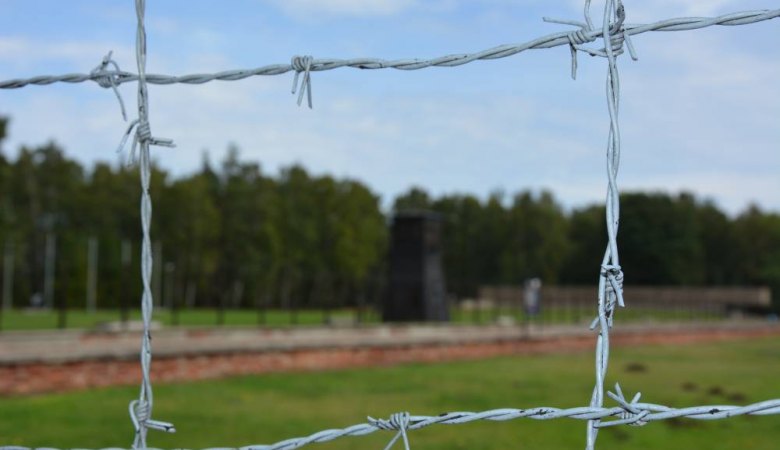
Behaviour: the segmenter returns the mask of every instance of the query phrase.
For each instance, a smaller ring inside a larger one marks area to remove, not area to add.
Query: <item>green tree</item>
[[[675,285],[703,283],[705,278],[704,254],[700,237],[700,229],[696,216],[696,202],[691,194],[681,194],[676,198],[662,194],[627,193],[621,196],[621,220],[618,241],[620,249],[620,262],[626,274],[626,279],[632,283],[641,284],[668,284]]]
[[[505,244],[501,260],[502,281],[506,283],[520,284],[528,278],[539,277],[546,283],[555,283],[559,281],[559,276],[570,248],[568,236],[568,222],[561,208],[555,201],[551,193],[545,191],[536,196],[528,192],[517,194],[508,212],[509,224],[508,230],[503,235]]]
[[[735,220],[735,230],[739,247],[738,257],[733,265],[733,270],[741,272],[742,278],[741,283],[757,285],[767,285],[772,288],[774,304],[777,309],[780,304],[780,215],[763,213],[757,206],[751,206]]]
[[[397,212],[399,211],[412,210],[428,210],[431,206],[431,199],[428,193],[423,189],[419,187],[412,187],[409,191],[397,197],[394,202],[393,206],[393,210]]]
[[[600,271],[600,266],[607,242],[607,234],[605,220],[605,210],[603,206],[591,206],[574,210],[569,217],[569,223],[568,240],[570,249],[565,258],[560,275],[561,282],[565,284],[587,285],[597,283]]]

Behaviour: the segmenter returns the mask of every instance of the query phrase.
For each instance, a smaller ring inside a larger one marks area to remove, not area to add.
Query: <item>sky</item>
[[[418,71],[340,69],[312,74],[314,110],[298,106],[291,92],[293,73],[200,85],[149,86],[150,122],[153,135],[175,140],[177,148],[152,147],[155,160],[175,177],[199,170],[205,151],[216,165],[231,144],[239,147],[242,159],[259,161],[266,174],[298,162],[313,172],[361,180],[382,196],[384,206],[412,186],[421,186],[433,194],[472,193],[483,198],[496,191],[551,190],[566,209],[604,201],[606,189],[606,145],[609,122],[605,97],[606,59],[580,55],[577,81],[571,80],[569,48],[560,47],[452,68],[431,68]],[[780,212],[780,33],[780,18],[766,22],[736,27],[713,27],[694,31],[645,33],[632,39],[640,60],[620,56],[622,153],[618,186],[627,191],[693,192],[735,215],[751,204]],[[423,58],[478,51],[498,45],[523,42],[573,27],[542,22],[542,17],[582,20],[582,0],[235,0],[231,2],[147,0],[147,72],[177,75],[289,63],[291,56],[337,57]],[[0,18],[0,80],[92,70],[110,49],[122,70],[135,71],[135,14],[132,0],[3,0]],[[4,151],[14,157],[20,145],[35,146],[53,140],[86,166],[98,161],[118,162],[117,146],[126,127],[113,92],[91,83],[38,86],[0,91],[0,114],[12,119]],[[739,11],[780,7],[778,0],[626,0],[627,23],[643,23],[682,16],[710,16]],[[131,119],[136,116],[135,82],[119,87]],[[603,2],[594,0],[593,15],[598,28]]]

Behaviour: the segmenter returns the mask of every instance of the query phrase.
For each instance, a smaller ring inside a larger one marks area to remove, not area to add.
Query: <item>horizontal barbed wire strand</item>
[[[478,421],[507,421],[525,418],[537,420],[550,420],[566,418],[591,421],[629,414],[633,417],[626,420],[620,419],[621,424],[628,423],[638,415],[630,412],[622,406],[610,407],[577,407],[565,409],[549,407],[540,407],[528,409],[517,409],[507,408],[488,410],[480,412],[451,412],[435,416],[410,416],[406,432],[436,425],[455,425]],[[679,418],[688,418],[698,420],[717,420],[744,415],[758,416],[780,414],[780,398],[743,406],[723,405],[710,405],[680,408],[674,408],[662,405],[649,403],[635,403],[630,406],[640,414],[647,412],[641,418],[641,422],[651,422]],[[207,448],[202,450],[291,450],[313,443],[321,443],[348,436],[362,436],[386,429],[368,422],[340,429],[328,429],[303,437],[289,439],[266,445],[252,445],[240,447],[225,447]],[[0,450],[60,450],[52,447],[39,447],[3,446]],[[608,426],[612,422],[601,422],[601,428]],[[98,450],[116,449],[112,447]]]
[[[474,53],[455,54],[429,59],[406,59],[388,60],[377,58],[335,59],[314,59],[311,63],[309,70],[315,72],[347,67],[362,69],[379,69],[416,70],[432,67],[454,67],[480,60],[490,60],[508,57],[530,49],[543,49],[571,45],[570,35],[577,32],[558,32],[523,43],[503,45]],[[636,35],[651,31],[681,31],[698,29],[717,25],[732,26],[750,24],[770,20],[780,17],[780,9],[772,10],[746,11],[714,17],[693,17],[670,19],[648,24],[625,25],[625,33],[630,36]],[[251,69],[231,70],[208,74],[192,74],[177,76],[158,74],[146,74],[146,82],[159,85],[176,84],[201,84],[217,80],[222,81],[236,81],[255,76],[279,75],[296,70],[291,63],[270,65]],[[112,76],[117,85],[138,80],[138,75],[129,72],[105,70],[84,74],[77,73],[54,76],[40,76],[24,79],[13,79],[0,82],[0,89],[13,89],[31,85],[46,85],[59,82],[70,83],[78,83],[103,79],[107,76]],[[603,30],[593,30],[582,34],[590,43],[603,35]]]

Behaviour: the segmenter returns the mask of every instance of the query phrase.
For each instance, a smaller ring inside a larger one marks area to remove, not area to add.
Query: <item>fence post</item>
[[[162,297],[162,271],[163,267],[162,248],[162,244],[158,239],[153,246],[153,266],[152,283],[153,297],[155,301],[155,307],[161,307],[163,302]]]
[[[53,232],[46,233],[45,242],[44,282],[43,292],[44,298],[44,304],[46,308],[54,308],[53,299],[54,280],[55,276],[54,271],[56,256],[56,236]]]
[[[368,289],[368,277],[364,277],[364,279],[359,282],[359,287],[356,287],[356,323],[361,324],[365,321],[364,312],[366,301],[366,293]]]
[[[124,239],[121,243],[121,275],[120,310],[120,318],[123,328],[126,328],[129,317],[128,304],[128,294],[129,296],[128,281],[129,271],[132,260],[132,250],[131,243]]]
[[[175,282],[175,264],[169,261],[164,265],[165,277],[164,287],[165,289],[165,298],[164,303],[165,307],[169,308],[171,316],[171,323],[174,327],[179,325],[178,309],[177,309],[173,291]]]
[[[61,287],[59,295],[56,299],[58,307],[58,328],[63,329],[67,328],[68,297],[69,283],[69,265],[66,258],[63,258],[60,262],[60,283]]]
[[[216,326],[224,326],[225,322],[225,308],[226,298],[228,295],[228,293],[222,292],[217,296],[217,301],[218,303],[216,313]]]
[[[88,313],[94,314],[96,309],[97,276],[98,254],[99,246],[97,238],[93,237],[88,238],[88,249],[86,292],[86,308]]]
[[[257,325],[260,326],[264,325],[266,321],[265,308],[268,302],[269,292],[269,288],[261,289],[261,285],[257,284],[255,286],[254,297],[256,312],[256,317]]]
[[[3,266],[3,280],[2,303],[2,309],[0,312],[2,314],[9,312],[13,306],[13,284],[14,264],[15,260],[14,255],[14,245],[12,240],[8,239],[5,243],[4,249]],[[2,317],[0,314],[0,329],[2,329]]]

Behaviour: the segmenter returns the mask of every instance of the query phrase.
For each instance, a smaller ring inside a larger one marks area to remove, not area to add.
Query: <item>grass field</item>
[[[326,322],[326,315],[320,310],[301,310],[294,313],[281,310],[268,310],[258,319],[258,312],[253,310],[225,310],[221,322],[218,311],[214,309],[195,309],[179,311],[175,314],[168,309],[156,308],[154,312],[154,320],[166,326],[252,326],[262,324],[269,326],[322,324]],[[2,319],[2,330],[20,330],[53,329],[58,328],[59,311],[53,310],[17,310],[8,311]],[[120,310],[99,310],[93,313],[88,313],[83,310],[71,310],[67,312],[66,328],[91,329],[102,323],[120,321]],[[357,311],[350,309],[330,310],[330,318],[342,321],[357,320]],[[378,322],[378,317],[371,311],[367,311],[362,318],[368,322]],[[140,310],[136,308],[128,313],[128,320],[141,320]]]
[[[341,427],[365,421],[365,416],[384,417],[401,410],[417,414],[436,414],[447,411],[540,406],[572,407],[588,404],[593,378],[593,354],[584,353],[498,358],[481,361],[428,365],[416,364],[382,368],[313,373],[283,374],[234,378],[225,380],[159,385],[155,391],[155,418],[174,422],[179,432],[173,436],[150,431],[151,446],[196,448],[270,443],[332,427]],[[679,406],[714,404],[743,404],[780,397],[780,343],[775,338],[703,345],[647,346],[614,349],[608,380],[610,386],[619,381],[628,396],[641,389],[644,401]],[[133,432],[127,412],[127,402],[137,396],[137,388],[127,387],[64,394],[9,398],[0,400],[0,445],[79,447],[129,446]],[[702,422],[685,419],[651,423],[644,427],[617,427],[600,432],[598,449],[777,449],[780,445],[780,415]],[[412,449],[583,449],[585,422],[568,419],[545,421],[523,419],[507,422],[485,422],[455,426],[440,425],[409,433]],[[314,449],[382,449],[394,433],[381,432],[365,437],[347,437],[331,443],[309,445]]]
[[[167,309],[157,308],[154,312],[154,320],[166,326],[255,326],[318,325],[329,322],[327,316],[322,310],[306,309],[295,312],[277,309],[265,311],[261,317],[256,310],[225,310],[220,322],[218,311],[213,309],[193,309],[179,311],[175,314]],[[458,323],[494,323],[499,316],[512,317],[519,322],[526,320],[548,323],[576,323],[589,322],[595,315],[595,306],[593,312],[582,309],[551,308],[544,310],[542,315],[529,319],[517,310],[501,310],[465,311],[455,308],[451,310],[451,321]],[[9,331],[22,330],[38,330],[55,329],[59,327],[59,312],[55,310],[14,309],[0,315],[0,329]],[[681,320],[716,320],[724,318],[713,314],[694,314],[688,311],[627,309],[619,311],[619,319],[625,321],[654,320],[658,321]],[[91,329],[101,323],[119,321],[121,313],[117,310],[99,310],[93,313],[88,313],[80,308],[67,311],[65,329]],[[354,309],[343,308],[329,311],[330,322],[346,323],[358,321],[358,312]],[[379,323],[379,313],[372,309],[365,309],[359,319],[364,323]],[[129,312],[128,320],[141,320],[140,312],[137,308]]]

